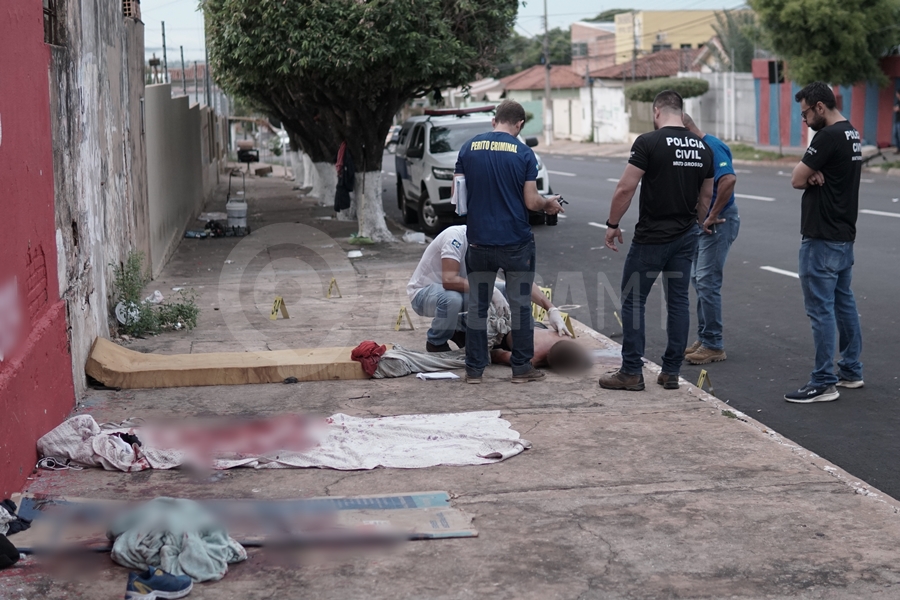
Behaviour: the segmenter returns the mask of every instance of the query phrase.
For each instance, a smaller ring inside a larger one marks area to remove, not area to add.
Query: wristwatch
[[[608,219],[606,222],[606,226],[611,229],[617,229],[619,228],[619,224],[618,223],[614,224],[610,223]]]

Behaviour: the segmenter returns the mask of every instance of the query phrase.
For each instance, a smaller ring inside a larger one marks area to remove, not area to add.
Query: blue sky
[[[203,17],[197,9],[199,0],[141,0],[142,19],[145,24],[145,45],[148,58],[153,52],[162,57],[161,20],[166,22],[167,54],[169,66],[177,66],[180,61],[179,46],[183,46],[186,61],[204,60]],[[566,27],[579,19],[592,17],[601,12],[613,8],[627,8],[651,10],[672,9],[671,0],[630,0],[623,2],[588,0],[547,0],[549,27]],[[528,0],[519,9],[517,31],[523,35],[534,35],[543,31],[543,0]],[[715,0],[687,0],[678,9],[715,9],[732,8],[742,5],[741,1]]]

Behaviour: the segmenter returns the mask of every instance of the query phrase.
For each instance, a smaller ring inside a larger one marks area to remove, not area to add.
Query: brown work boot
[[[727,356],[724,350],[716,350],[701,346],[700,349],[690,354],[686,355],[686,360],[692,364],[699,365],[715,362],[724,361],[727,357]]]
[[[465,382],[468,384],[478,384],[482,383],[482,375],[478,375],[476,376],[467,374],[465,376]]]
[[[691,354],[699,350],[702,344],[701,341],[697,340],[693,344],[686,348],[684,352],[684,356]]]
[[[545,378],[545,373],[539,370],[532,367],[530,371],[519,375],[513,375],[511,381],[513,383],[523,383],[527,382],[540,381]]]
[[[615,390],[640,391],[644,390],[644,382],[642,374],[631,375],[623,373],[619,370],[612,371],[600,377],[599,382],[601,388]]]
[[[658,376],[657,380],[657,384],[662,386],[666,389],[679,389],[679,375],[670,373],[661,372]]]

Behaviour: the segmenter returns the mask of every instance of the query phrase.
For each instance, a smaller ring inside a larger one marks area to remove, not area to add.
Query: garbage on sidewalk
[[[359,418],[339,413],[327,418],[288,415],[270,419],[229,422],[202,420],[191,423],[179,421],[135,426],[98,425],[90,414],[72,417],[39,439],[37,445],[39,456],[61,463],[131,472],[153,469],[170,469],[185,466],[216,469],[246,468],[328,468],[342,470],[365,470],[377,468],[422,468],[440,465],[454,466],[491,464],[515,456],[531,446],[501,418],[499,410],[478,412],[396,416],[377,418]]]
[[[414,243],[425,244],[426,240],[425,234],[421,232],[407,231],[402,238],[404,242],[410,243]]]

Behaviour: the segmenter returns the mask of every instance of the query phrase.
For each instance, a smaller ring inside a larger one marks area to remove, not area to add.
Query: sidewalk
[[[541,143],[535,150],[539,153],[558,155],[571,155],[595,157],[606,157],[627,158],[630,154],[631,144],[598,144],[587,142],[582,142],[567,140],[557,139],[549,146],[543,144],[543,137],[540,137]]]
[[[200,479],[184,471],[106,472],[97,469],[37,473],[28,491],[56,496],[144,500],[163,495],[188,498],[285,498],[387,494],[434,490],[449,491],[455,507],[474,515],[478,538],[408,542],[392,551],[295,558],[272,549],[249,549],[250,560],[233,566],[221,582],[196,585],[190,597],[208,600],[458,598],[544,599],[645,598],[897,598],[900,594],[900,503],[684,382],[680,390],[667,391],[656,385],[653,364],[646,371],[647,390],[641,393],[601,391],[596,377],[619,362],[613,357],[581,378],[549,374],[545,382],[512,386],[507,367],[490,367],[481,386],[466,385],[463,381],[377,380],[89,392],[77,409],[101,422],[153,416],[276,415],[291,412],[376,416],[497,409],[534,447],[497,465],[361,471],[236,469]],[[196,289],[201,312],[197,329],[130,342],[134,350],[168,353],[190,353],[352,345],[368,339],[422,349],[429,320],[412,315],[417,331],[393,330],[400,306],[409,307],[404,287],[425,246],[404,243],[358,247],[346,243],[356,224],[325,219],[331,210],[291,190],[293,183],[271,178],[248,179],[250,237],[184,241],[150,290],[186,286]],[[123,594],[128,572],[103,555],[90,555],[74,566],[32,557],[0,573],[0,599],[117,598]],[[614,342],[579,325],[579,340],[592,347],[614,349]],[[274,295],[283,295],[292,319],[268,320]],[[333,276],[344,298],[327,300],[324,295]],[[207,210],[224,210],[224,187]],[[362,249],[363,258],[346,259],[351,249]],[[816,406],[797,406],[798,419]]]

